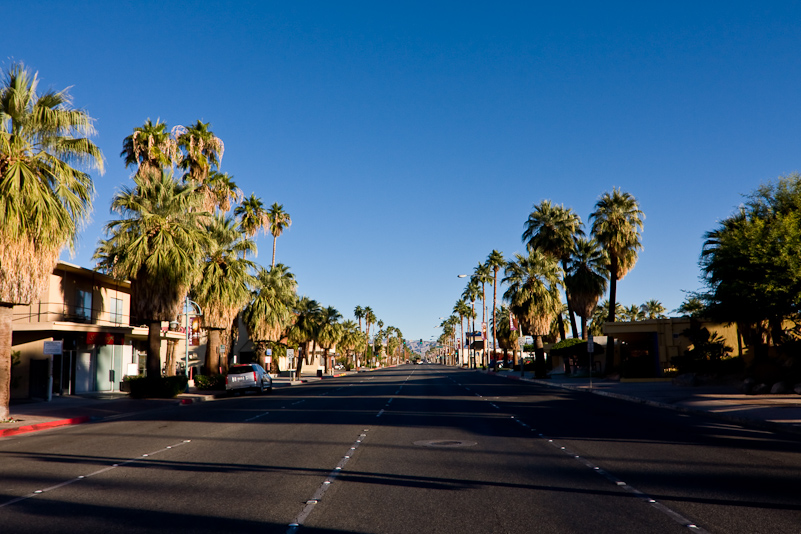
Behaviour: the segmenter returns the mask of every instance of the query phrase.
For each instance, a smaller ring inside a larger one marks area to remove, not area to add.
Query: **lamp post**
[[[185,298],[184,312],[185,316],[185,373],[188,379],[190,377],[189,368],[189,344],[190,340],[189,331],[189,315],[190,307],[194,306],[197,312],[196,315],[201,317],[202,311],[199,305],[195,302],[189,299],[188,293]]]

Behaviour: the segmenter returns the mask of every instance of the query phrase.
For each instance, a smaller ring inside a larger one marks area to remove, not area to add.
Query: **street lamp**
[[[199,305],[195,302],[189,299],[188,293],[185,298],[184,310],[185,318],[185,357],[185,373],[188,379],[190,377],[189,368],[189,311],[193,305],[195,307],[197,316],[202,316],[202,311]]]

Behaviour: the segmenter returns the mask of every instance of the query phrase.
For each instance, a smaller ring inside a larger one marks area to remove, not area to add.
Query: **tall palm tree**
[[[278,237],[282,234],[285,229],[290,227],[292,223],[290,215],[283,210],[283,205],[279,205],[278,203],[274,203],[270,208],[268,212],[269,226],[270,232],[273,237],[273,246],[272,263],[275,263],[276,242]]]
[[[471,313],[471,308],[463,299],[459,299],[456,303],[453,309],[453,313],[459,316],[460,332],[460,340],[458,346],[461,354],[461,350],[464,346],[466,337],[465,339],[464,319],[469,317]]]
[[[607,285],[606,255],[595,240],[579,237],[575,241],[568,272],[564,277],[570,304],[575,312],[581,319],[581,333],[582,339],[588,339],[587,322],[592,316],[597,304]]]
[[[506,265],[504,281],[508,286],[503,298],[510,302],[510,309],[522,322],[527,331],[535,338],[535,374],[539,377],[545,376],[543,336],[549,333],[552,321],[559,312],[562,306],[559,288],[562,278],[562,272],[556,259],[537,249],[532,249],[527,256],[516,254],[515,259]]]
[[[123,140],[123,148],[119,156],[124,158],[126,168],[136,165],[136,173],[142,176],[146,180],[153,178],[157,180],[162,173],[162,169],[171,168],[182,160],[177,141],[167,129],[167,125],[157,120],[155,124],[149,118],[143,126],[134,128],[134,132]]]
[[[187,127],[178,127],[174,129],[175,140],[179,148],[183,150],[183,157],[177,166],[186,172],[182,178],[186,181],[194,181],[196,186],[204,183],[212,170],[218,169],[224,152],[224,143],[209,130],[209,123],[203,123],[198,119],[195,124]]]
[[[361,332],[356,323],[351,320],[347,320],[342,323],[342,331],[338,345],[339,350],[344,351],[345,360],[351,363],[352,359],[351,354],[357,349],[362,339]]]
[[[160,342],[161,322],[175,319],[189,289],[198,279],[202,259],[212,246],[205,225],[210,214],[198,210],[201,198],[194,186],[178,184],[169,172],[147,177],[138,174],[134,176],[135,188],[125,188],[115,196],[111,209],[123,217],[108,223],[105,228],[108,239],[102,241],[94,256],[99,262],[99,267],[115,278],[132,280],[131,315],[149,326],[146,366],[148,377],[160,377]]]
[[[616,302],[617,281],[623,279],[636,263],[638,251],[642,249],[640,235],[642,231],[644,215],[634,197],[628,193],[614,187],[612,193],[604,193],[596,203],[595,210],[590,216],[592,223],[592,234],[608,255],[609,289],[609,302]],[[614,367],[614,336],[607,336],[606,372]],[[610,306],[607,321],[611,322],[615,321],[615,308]]]
[[[475,333],[475,320],[476,316],[475,307],[475,302],[481,293],[480,290],[479,283],[472,277],[471,277],[461,296],[462,300],[469,301],[471,306],[470,320],[472,318],[472,326],[470,328],[471,332]]]
[[[662,303],[654,299],[649,300],[640,307],[642,313],[645,319],[660,319],[665,317],[666,309]]]
[[[304,353],[304,357],[308,359],[309,355],[309,344],[314,343],[318,336],[320,319],[322,313],[322,308],[318,302],[305,296],[303,296],[297,303],[295,309],[295,321],[289,332],[289,341],[298,344],[302,349]],[[303,358],[298,354],[296,372],[296,376],[300,378],[303,364]]]
[[[0,420],[8,419],[11,385],[12,309],[15,304],[28,304],[41,293],[65,246],[71,246],[83,221],[87,219],[91,211],[94,188],[91,176],[75,166],[85,164],[86,170],[95,168],[103,172],[103,153],[87,138],[94,134],[93,119],[83,111],[72,108],[68,91],[37,93],[38,77],[21,64],[13,64],[6,74],[0,87],[0,373]]]
[[[370,306],[364,308],[365,328],[366,338],[367,342],[367,346],[370,347],[370,328],[373,323],[378,319]]]
[[[269,344],[274,344],[280,340],[295,318],[294,311],[297,299],[296,291],[297,283],[294,276],[284,264],[279,263],[270,269],[259,268],[250,301],[245,308],[242,318],[250,338],[256,348],[256,352],[260,365],[265,366],[266,356],[266,350]],[[280,372],[277,358],[272,358],[271,365],[271,372],[276,373]]]
[[[502,253],[494,249],[489,255],[486,261],[487,266],[491,269],[492,273],[493,291],[493,310],[492,314],[493,332],[493,358],[497,358],[495,353],[496,349],[496,340],[497,333],[495,325],[496,321],[497,286],[497,279],[498,271],[505,266],[506,262]]]
[[[492,281],[492,276],[490,267],[486,264],[479,263],[470,279],[481,286],[482,306],[482,337],[484,344],[485,349],[486,347],[486,339],[483,339],[486,325],[486,293],[485,284]],[[486,350],[482,348],[482,366],[486,364],[485,360]]]
[[[554,205],[548,200],[544,200],[539,204],[534,206],[534,210],[529,214],[522,237],[528,249],[539,249],[560,261],[564,273],[568,272],[568,264],[576,238],[584,234],[580,217],[570,208],[566,208],[562,205]],[[566,299],[568,303],[568,313],[571,323],[573,338],[578,338],[578,331],[570,301],[569,292],[566,289]],[[562,341],[566,337],[565,330],[561,315],[557,318]]]
[[[249,198],[243,200],[234,210],[234,215],[240,218],[240,225],[247,236],[254,237],[260,230],[266,232],[269,227],[269,220],[267,211],[264,208],[262,201],[252,193]]]
[[[255,251],[256,247],[255,243],[241,232],[237,220],[218,214],[210,219],[205,229],[211,239],[210,246],[201,265],[201,274],[198,282],[193,288],[192,295],[203,311],[203,323],[208,332],[208,340],[206,354],[206,365],[211,373],[221,367],[224,374],[227,370],[227,358],[220,362],[221,334],[229,328],[235,318],[247,303],[250,297],[250,288],[255,281],[254,277],[250,274],[255,265],[244,257],[244,251]]]
[[[327,373],[329,369],[328,354],[329,350],[338,342],[342,334],[342,325],[338,322],[342,319],[342,315],[334,308],[329,306],[323,310],[320,325],[318,336],[318,341],[324,352],[324,372]]]

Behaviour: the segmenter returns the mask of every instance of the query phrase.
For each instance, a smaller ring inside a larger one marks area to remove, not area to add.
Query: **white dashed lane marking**
[[[0,504],[0,508],[6,507],[15,503],[29,499],[41,494],[53,491],[57,489],[88,478],[93,477],[120,467],[137,462],[144,462],[143,458],[148,458],[174,448],[191,442],[191,440],[184,440],[184,441],[171,445],[150,453],[142,454],[142,455],[122,462],[116,463],[96,471],[83,475],[77,477],[43,489],[36,490],[29,494],[11,500],[4,503]]]

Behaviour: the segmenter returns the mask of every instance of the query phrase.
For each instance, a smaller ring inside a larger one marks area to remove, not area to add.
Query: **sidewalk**
[[[522,380],[551,387],[581,391],[688,413],[701,414],[728,422],[761,429],[801,434],[801,395],[792,394],[782,395],[771,394],[747,395],[739,392],[735,386],[699,386],[689,387],[675,386],[669,381],[615,381],[593,378],[591,390],[588,378],[571,378],[557,375],[549,379],[534,379],[532,372],[521,378],[519,372],[501,371],[495,374],[511,379]]]
[[[13,422],[0,423],[0,438],[58,427],[86,423],[86,422],[118,418],[130,414],[168,406],[183,405],[213,400],[226,395],[225,391],[202,391],[190,387],[187,393],[179,394],[175,399],[131,399],[127,393],[97,392],[87,394],[66,396],[54,396],[50,402],[38,400],[12,400],[10,409]],[[300,380],[291,381],[288,376],[273,377],[273,388],[288,387],[321,380],[315,373],[303,374]],[[357,371],[346,372],[325,376],[324,379],[353,374]]]

